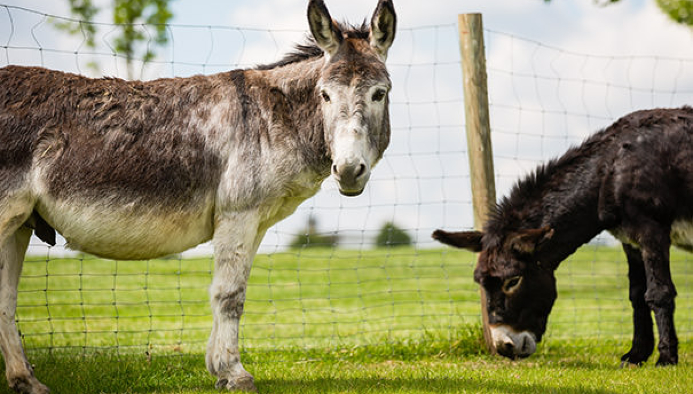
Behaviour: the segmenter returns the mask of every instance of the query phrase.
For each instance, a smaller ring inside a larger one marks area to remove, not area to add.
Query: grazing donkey
[[[638,365],[646,361],[653,352],[654,342],[651,312],[653,310],[659,333],[659,358],[656,365],[669,365],[678,363],[678,343],[673,321],[675,290],[669,267],[669,251],[671,243],[693,252],[693,108],[685,107],[678,109],[657,109],[631,113],[589,138],[581,145],[571,149],[559,159],[550,161],[516,184],[508,197],[501,200],[482,231],[448,232],[437,230],[432,236],[441,242],[480,253],[474,277],[486,293],[489,322],[494,346],[501,355],[513,358],[531,356],[544,333],[548,317],[557,296],[554,272],[562,261],[603,230],[608,230],[621,241],[628,261],[630,287],[629,296],[633,309],[634,332],[631,349],[622,358],[622,362]]]
[[[68,247],[111,259],[146,259],[179,252],[211,239],[215,249],[215,272],[210,291],[214,322],[206,353],[206,367],[217,379],[217,388],[255,390],[253,378],[241,365],[238,344],[238,332],[252,260],[266,230],[319,190],[321,182],[332,173],[342,194],[352,196],[362,193],[372,168],[382,156],[391,139],[387,97],[391,85],[384,61],[395,36],[396,18],[392,0],[380,0],[369,26],[349,27],[333,22],[322,0],[310,0],[307,14],[313,40],[276,64],[206,76],[133,82],[110,78],[94,79],[44,69],[8,66],[0,70],[0,344],[5,360],[9,386],[22,393],[45,393],[49,390],[35,378],[21,345],[15,324],[17,288],[25,251],[33,229],[44,241],[55,243],[55,229],[65,237]]]

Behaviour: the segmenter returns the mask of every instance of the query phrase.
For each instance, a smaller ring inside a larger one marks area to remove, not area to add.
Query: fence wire
[[[402,28],[387,60],[393,83],[391,99],[392,142],[362,197],[341,198],[333,181],[327,180],[318,194],[301,205],[293,216],[269,229],[251,272],[240,342],[245,350],[339,348],[381,343],[434,340],[454,341],[470,325],[479,325],[478,287],[472,280],[475,255],[439,246],[429,238],[435,228],[468,229],[472,227],[471,195],[464,132],[464,106],[456,24]],[[203,352],[212,321],[207,290],[213,273],[212,249],[209,244],[167,259],[144,261],[107,261],[59,248],[49,248],[34,238],[26,261],[20,289],[17,322],[28,350],[113,350],[117,352]],[[486,30],[488,77],[497,189],[501,197],[518,178],[545,160],[558,155],[593,132],[636,109],[693,103],[693,59],[577,53],[494,30]],[[559,298],[549,322],[548,341],[577,338],[627,340],[631,334],[625,257],[610,237],[602,235],[563,264],[558,271]],[[0,5],[0,64],[36,65],[94,76],[127,76],[126,57],[114,51],[115,24],[97,24],[97,47],[87,48],[85,35],[70,35],[55,27],[58,22],[78,28],[86,23],[19,7]],[[250,29],[227,26],[197,26],[168,24],[169,42],[149,64],[136,59],[132,68],[140,79],[213,73],[272,62],[301,40],[306,31]],[[677,326],[681,340],[690,340],[693,333],[693,279],[688,254],[673,252],[672,269],[678,290]],[[376,247],[375,239],[386,222],[392,222],[411,236],[411,247]],[[326,237],[338,243],[321,247],[289,247],[297,236]],[[137,26],[150,38],[148,26]]]

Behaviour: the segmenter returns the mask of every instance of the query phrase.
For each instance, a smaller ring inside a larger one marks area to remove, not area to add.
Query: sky
[[[399,28],[387,61],[393,82],[391,97],[392,142],[384,158],[373,172],[368,188],[359,198],[340,197],[334,182],[328,178],[317,196],[305,202],[294,215],[269,230],[260,250],[264,252],[282,251],[293,235],[305,228],[309,215],[316,217],[320,232],[340,234],[343,247],[369,248],[380,226],[391,220],[411,234],[419,247],[436,247],[429,235],[435,228],[468,229],[473,226],[464,126],[464,106],[457,27],[457,14],[482,12],[485,31],[491,121],[498,198],[507,193],[513,183],[540,163],[559,154],[629,112],[644,108],[693,104],[693,29],[672,23],[657,9],[654,0],[625,0],[605,8],[589,0],[556,0],[549,4],[541,0],[394,0]],[[307,34],[306,0],[173,0],[169,44],[139,76],[143,79],[213,73],[277,60]],[[97,15],[95,21],[102,23],[97,52],[86,49],[81,39],[57,32],[45,14],[68,17],[67,1],[0,0],[0,64],[29,64],[98,76],[126,76],[122,60],[112,55],[108,45],[114,34],[107,10]],[[334,19],[358,23],[370,19],[376,0],[324,0]],[[99,63],[98,72],[87,65],[91,62]],[[196,253],[209,253],[208,245]],[[21,7],[39,12],[27,12],[14,7]]]

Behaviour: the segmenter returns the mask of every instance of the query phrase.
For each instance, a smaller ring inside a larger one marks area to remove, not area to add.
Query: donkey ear
[[[322,0],[310,0],[308,7],[307,15],[311,32],[318,46],[330,56],[333,56],[337,51],[343,39],[342,34],[338,26],[332,19],[327,8]]]
[[[394,40],[396,28],[396,16],[392,0],[380,0],[380,1],[372,17],[371,21],[370,42],[371,46],[375,49],[383,60],[387,58],[387,53]]]
[[[455,232],[448,232],[441,230],[437,230],[432,234],[432,238],[437,240],[442,243],[476,252],[480,252],[482,249],[482,245],[481,241],[484,233],[477,231]]]
[[[534,253],[539,245],[553,237],[554,231],[551,227],[546,226],[538,229],[534,229],[522,230],[510,237],[508,241],[508,244],[512,250],[522,254],[530,254]]]

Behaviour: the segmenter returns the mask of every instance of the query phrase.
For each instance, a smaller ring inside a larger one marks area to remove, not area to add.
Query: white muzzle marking
[[[363,160],[352,156],[352,157],[343,160],[339,160],[332,165],[332,175],[338,183],[340,192],[344,195],[349,196],[356,196],[362,193],[370,176],[370,170],[368,164]]]
[[[340,193],[347,196],[356,196],[362,193],[370,177],[373,152],[370,146],[366,131],[363,126],[359,123],[360,117],[354,117],[346,128],[342,129],[335,137],[333,152],[333,157],[332,174],[339,185]]]
[[[493,344],[499,354],[512,359],[528,357],[536,351],[536,337],[533,333],[526,331],[517,332],[508,325],[498,325],[496,326],[491,326],[491,333]]]

